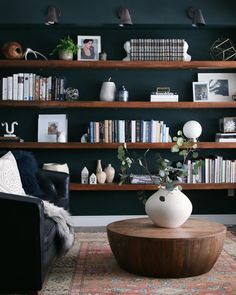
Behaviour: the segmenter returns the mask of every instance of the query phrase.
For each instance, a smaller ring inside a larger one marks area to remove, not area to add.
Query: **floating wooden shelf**
[[[99,69],[107,69],[111,68],[124,69],[236,69],[236,61],[192,61],[188,62],[184,61],[122,61],[118,60],[98,61],[80,61],[72,60],[74,61],[54,60],[0,60],[0,68],[19,68],[30,69],[34,68],[55,69],[74,69],[78,68]]]
[[[140,190],[153,191],[157,190],[157,186],[153,184],[125,184],[121,185],[117,184],[104,184],[90,185],[75,183],[71,183],[70,186],[70,190],[73,191],[138,191]],[[212,184],[202,183],[200,184],[181,184],[183,190],[215,190],[232,189],[236,189],[236,183],[228,183]]]
[[[123,143],[83,143],[77,142],[59,143],[37,142],[0,142],[0,148],[24,149],[117,149]],[[132,149],[170,149],[174,143],[127,143],[127,148]],[[221,143],[219,142],[199,142],[197,146],[201,149],[236,149],[236,142]]]
[[[7,100],[5,101],[0,101],[0,108],[24,108],[22,109],[31,108],[41,109],[58,108],[92,108],[90,109],[102,108],[107,109],[105,108],[140,109],[151,109],[155,108],[166,109],[192,109],[225,108],[236,108],[236,101],[222,102],[169,102],[160,102],[140,101],[120,102],[116,101],[112,102],[94,101],[79,101],[75,102],[57,101],[17,101]]]

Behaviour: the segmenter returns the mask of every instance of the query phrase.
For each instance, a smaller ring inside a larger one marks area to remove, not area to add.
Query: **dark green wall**
[[[210,60],[209,50],[213,42],[219,37],[228,37],[235,41],[236,23],[236,1],[186,1],[160,1],[156,0],[142,1],[133,0],[127,1],[58,1],[54,3],[47,1],[31,1],[27,0],[23,2],[15,1],[5,1],[0,4],[0,47],[7,41],[15,40],[21,43],[24,48],[28,47],[41,52],[51,59],[56,58],[49,55],[59,39],[69,34],[76,41],[77,35],[101,35],[102,49],[108,53],[108,59],[122,59],[125,55],[123,48],[123,43],[131,38],[185,38],[189,45],[189,52],[194,60]],[[218,130],[218,121],[221,116],[235,116],[235,111],[226,109],[196,110],[125,110],[98,110],[90,109],[86,110],[76,109],[32,110],[0,109],[1,122],[17,120],[19,124],[16,132],[27,141],[37,141],[37,119],[38,113],[67,113],[69,118],[69,141],[79,141],[82,134],[86,132],[87,122],[91,120],[100,120],[112,118],[123,119],[153,119],[164,120],[171,128],[173,134],[182,127],[185,122],[191,119],[199,120],[203,127],[201,141],[214,141],[214,135]],[[130,93],[130,100],[147,100],[150,93],[156,86],[170,86],[172,90],[177,91],[181,100],[192,101],[192,81],[197,81],[197,72],[206,72],[202,70],[84,70],[61,70],[57,72],[34,69],[33,72],[45,75],[54,75],[67,77],[67,86],[77,87],[80,92],[80,100],[98,100],[101,83],[111,77],[117,86],[125,84]],[[71,213],[76,215],[144,214],[143,206],[138,199],[136,192],[79,192],[71,194]],[[118,172],[119,166],[115,150],[33,150],[40,164],[47,162],[68,162],[72,181],[80,182],[80,171],[85,166],[94,171],[97,159],[102,159],[104,166],[111,162]],[[186,192],[193,202],[194,212],[199,214],[222,213],[236,213],[236,198],[227,198],[227,190],[221,191],[198,191]],[[186,9],[190,6],[196,6],[202,9],[207,24],[205,28],[197,29],[191,27],[191,22],[186,16]],[[121,6],[127,6],[130,10],[134,26],[123,29],[117,26],[116,9]],[[46,10],[49,5],[59,6],[62,14],[59,25],[47,27],[43,24],[46,18]],[[235,152],[223,150],[203,150],[200,156],[209,156],[218,153],[228,158],[235,159]],[[2,70],[1,77],[20,70]],[[162,151],[164,155],[173,158],[169,151]]]

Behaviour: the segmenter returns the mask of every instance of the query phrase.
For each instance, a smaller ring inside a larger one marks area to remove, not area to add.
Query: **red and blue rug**
[[[219,295],[229,294],[232,295],[236,294],[236,236],[228,231],[223,250],[220,257],[211,271],[200,276],[180,279],[162,279],[143,277],[131,274],[123,270],[118,266],[109,246],[106,233],[101,232],[99,233],[76,233],[76,241],[73,247],[65,257],[57,261],[49,276],[43,291],[43,295],[110,295],[114,294],[131,295]]]

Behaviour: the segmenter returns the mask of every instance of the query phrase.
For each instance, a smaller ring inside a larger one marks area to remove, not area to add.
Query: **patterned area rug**
[[[101,295],[105,294],[146,295],[211,295],[236,294],[236,236],[227,231],[227,238],[225,239],[224,248],[220,257],[211,271],[206,274],[199,276],[181,279],[160,279],[143,277],[131,274],[121,269],[117,264],[109,246],[106,233],[101,232],[99,233],[76,233],[76,240],[75,244],[69,253],[63,258],[57,261],[48,278],[43,291],[43,295]]]

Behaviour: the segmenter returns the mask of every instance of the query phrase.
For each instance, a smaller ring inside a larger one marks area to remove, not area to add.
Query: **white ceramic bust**
[[[130,52],[131,48],[130,41],[126,41],[124,44],[124,49],[126,52],[127,56],[124,58],[122,59],[125,61],[130,61]]]
[[[191,61],[191,57],[187,52],[187,51],[189,47],[188,43],[185,41],[184,42],[184,61]]]

